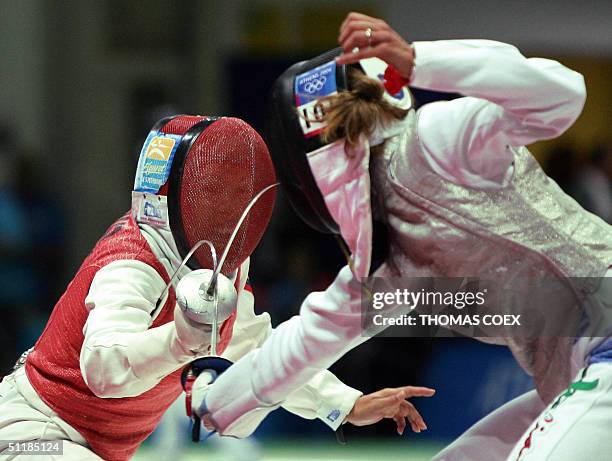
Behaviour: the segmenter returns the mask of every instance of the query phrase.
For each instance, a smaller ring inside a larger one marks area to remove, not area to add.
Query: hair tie
[[[390,95],[394,95],[401,91],[401,89],[409,83],[409,80],[401,76],[398,70],[392,65],[388,65],[384,73],[383,80],[384,78],[384,86],[386,90]]]

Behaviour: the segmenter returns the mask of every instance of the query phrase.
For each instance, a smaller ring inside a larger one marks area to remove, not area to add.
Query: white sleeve
[[[311,380],[290,394],[282,404],[283,408],[301,417],[308,419],[318,418],[329,426],[332,430],[336,430],[349,414],[358,398],[363,394],[359,391],[344,384],[332,373],[327,370],[321,370]],[[237,315],[233,328],[232,339],[222,355],[229,360],[236,361],[253,349],[260,347],[273,331],[269,314],[265,313],[256,316],[254,310],[254,299],[252,293],[247,290],[242,290],[239,296]]]
[[[362,392],[344,384],[331,372],[327,370],[322,370],[317,373],[307,383],[288,395],[281,406],[287,410],[303,418],[310,419],[318,418],[333,430],[337,429],[344,421],[354,406],[356,401],[362,396]]]
[[[459,184],[478,187],[495,187],[504,184],[508,177],[508,170],[513,160],[513,152],[507,146],[522,146],[541,140],[557,137],[573,124],[581,112],[586,96],[584,80],[581,75],[552,60],[537,58],[526,59],[514,46],[487,40],[448,40],[448,41],[414,42],[416,58],[411,86],[429,90],[459,93],[466,96],[452,101],[441,101],[425,105],[418,112],[417,131],[425,157],[436,172]]]
[[[235,362],[250,351],[260,346],[270,334],[272,330],[270,315],[266,312],[258,315],[254,313],[254,299],[253,294],[249,291],[244,289],[239,292],[236,318],[233,327],[231,340],[222,355],[230,361]]]
[[[174,321],[156,328],[149,328],[153,320],[152,313],[158,298],[165,286],[163,279],[152,267],[142,262],[133,260],[122,260],[113,262],[99,270],[94,278],[85,302],[89,315],[84,328],[84,340],[80,356],[80,368],[85,381],[94,394],[100,397],[127,397],[139,395],[155,386],[160,380],[194,358],[178,344]]]
[[[311,293],[302,304],[299,315],[279,325],[270,335],[261,347],[248,353],[223,374],[210,386],[205,399],[206,410],[221,434],[243,437],[251,433],[266,415],[274,409],[292,393],[306,384],[322,370],[326,369],[348,351],[364,340],[361,336],[361,295],[359,282],[355,280],[349,268],[344,267],[327,291]]]

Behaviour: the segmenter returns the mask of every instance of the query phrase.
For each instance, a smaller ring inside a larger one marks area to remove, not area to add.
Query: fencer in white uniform
[[[383,164],[388,222],[398,241],[395,267],[400,267],[398,275],[444,276],[447,269],[456,276],[477,275],[476,269],[507,271],[507,261],[531,263],[529,252],[556,265],[564,277],[579,276],[596,280],[599,285],[588,287],[587,299],[605,313],[612,305],[612,292],[601,277],[612,275],[612,229],[600,219],[583,210],[544,175],[523,145],[560,136],[579,116],[586,98],[583,76],[550,59],[525,58],[515,47],[489,40],[450,40],[407,43],[381,20],[352,13],[342,25],[340,42],[346,53],[335,63],[348,64],[376,56],[398,69],[414,88],[459,93],[465,97],[428,104],[407,114],[406,119],[378,132],[343,161],[343,144],[327,147],[329,169],[316,181],[353,254],[353,261],[367,260],[368,245],[362,246],[355,221],[364,198],[358,179],[368,174],[369,162],[362,162],[371,146],[385,140],[384,154],[373,160]],[[488,416],[436,458],[440,460],[522,459],[533,460],[605,459],[611,451],[612,369],[610,331],[600,331],[595,335],[564,344],[563,353],[548,362],[561,366],[543,371],[532,365],[546,362],[545,350],[516,347],[513,351],[522,366],[535,375],[538,390],[521,397]],[[250,352],[209,387],[199,410],[214,421],[221,433],[245,436],[294,389],[367,338],[361,336],[361,288],[350,268],[344,267],[327,291],[308,295],[298,315],[278,327],[260,349]],[[423,264],[419,273],[413,257],[423,256],[417,243],[430,243],[431,260],[451,253],[469,239],[483,246],[465,245],[472,254],[463,255],[464,261],[448,259],[437,273]],[[495,252],[491,242],[510,241],[514,248],[529,248],[521,257],[511,254],[502,243]],[[432,242],[440,229],[453,231],[459,239]],[[552,233],[543,242],[532,237],[541,227]],[[372,177],[373,187],[381,187],[380,178]],[[512,208],[520,200],[523,208]],[[403,260],[409,249],[413,254]],[[349,222],[344,230],[342,220]]]

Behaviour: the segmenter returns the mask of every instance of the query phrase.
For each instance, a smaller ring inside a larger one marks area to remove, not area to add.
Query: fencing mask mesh
[[[169,195],[177,194],[169,204],[170,221],[172,231],[175,226],[180,234],[177,242],[181,239],[185,253],[201,239],[208,239],[213,243],[218,253],[222,253],[242,213],[253,197],[265,187],[275,183],[274,169],[267,147],[257,132],[244,121],[234,118],[222,118],[212,123],[192,142],[182,165],[179,184],[174,184],[171,178]],[[273,209],[275,193],[270,190],[255,204],[242,225],[231,247],[222,269],[222,273],[231,273],[252,253],[259,242],[268,224]],[[210,253],[207,248],[201,248],[194,255],[200,267],[212,268]],[[173,214],[172,202],[179,207]]]
[[[159,121],[150,134],[141,156],[135,191],[152,193],[156,196],[167,196],[167,207],[169,226],[181,257],[185,257],[191,248],[200,240],[210,240],[214,245],[218,254],[222,254],[241,215],[249,203],[262,189],[276,182],[273,164],[266,145],[257,132],[247,123],[237,118],[190,116],[181,115]],[[252,253],[259,242],[269,222],[274,205],[275,191],[270,189],[257,201],[242,224],[225,260],[221,272],[230,275]],[[209,249],[204,246],[196,251],[187,264],[192,269],[213,268]],[[167,154],[154,157],[151,153],[165,149]],[[149,187],[154,180],[161,186]],[[155,175],[165,171],[158,180]]]

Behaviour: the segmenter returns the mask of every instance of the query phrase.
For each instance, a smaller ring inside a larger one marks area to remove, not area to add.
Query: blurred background
[[[266,95],[274,79],[291,64],[336,46],[337,29],[351,9],[384,18],[410,41],[451,38],[484,38],[513,43],[526,55],[552,57],[585,75],[589,97],[581,118],[562,138],[530,147],[550,175],[585,207],[612,223],[612,139],[609,127],[612,115],[612,2],[601,0],[514,1],[440,0],[418,1],[229,0],[211,1],[149,0],[0,0],[0,310],[0,375],[8,373],[20,353],[34,344],[59,296],[81,262],[107,227],[129,208],[133,176],[141,144],[155,120],[173,113],[223,114],[241,117],[263,132]],[[384,422],[370,428],[347,428],[348,447],[334,447],[334,435],[322,423],[302,420],[278,410],[256,434],[257,441],[245,442],[240,447],[204,448],[213,457],[225,452],[221,459],[255,459],[260,455],[301,459],[297,452],[314,459],[388,459],[412,455],[411,459],[428,459],[435,451],[494,408],[531,387],[530,379],[517,368],[507,350],[463,339],[421,340],[375,338],[350,353],[332,368],[348,384],[365,392],[405,384],[428,385],[439,390],[434,399],[417,403],[430,429],[421,435],[395,436],[393,423]],[[344,261],[335,241],[304,227],[280,193],[271,227],[253,258],[251,276],[258,310],[268,310],[276,324],[297,313],[301,299],[311,290],[325,288]],[[157,443],[157,459],[178,458],[187,437],[187,424],[180,409],[165,427],[148,446]],[[415,92],[419,104],[451,95]]]

